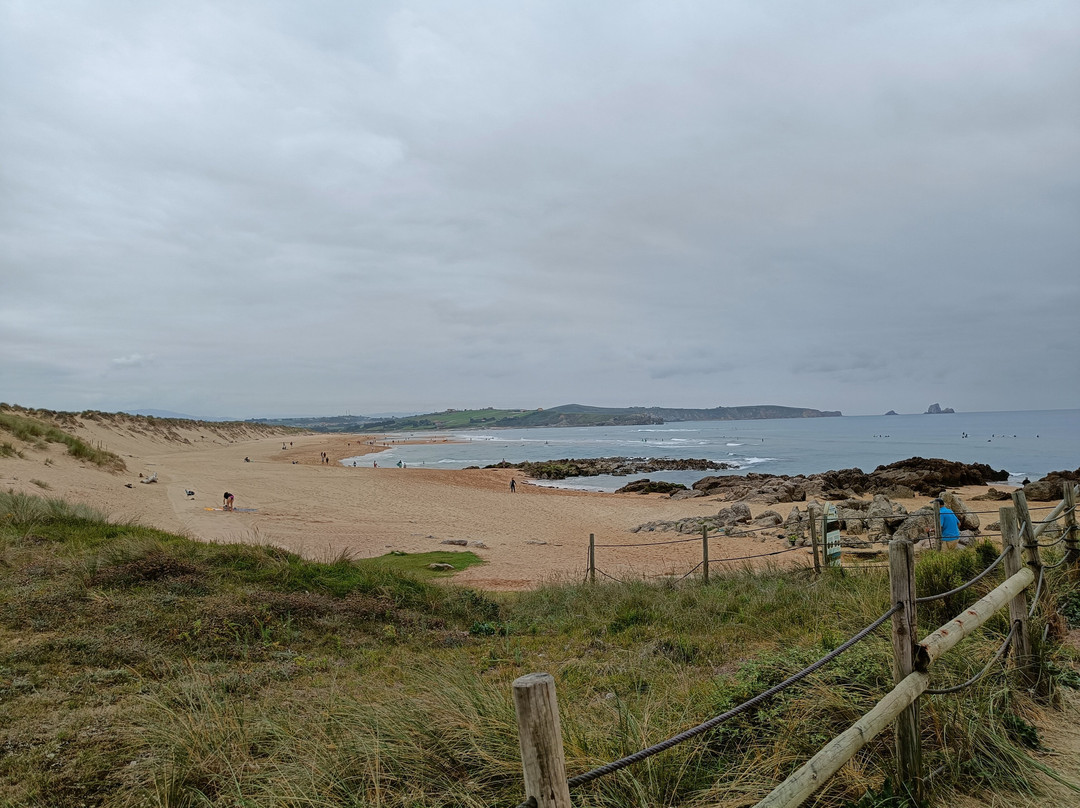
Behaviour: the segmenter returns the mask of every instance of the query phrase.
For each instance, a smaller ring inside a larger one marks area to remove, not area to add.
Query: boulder
[[[978,515],[974,513],[954,494],[947,492],[942,492],[940,496],[945,502],[946,506],[953,510],[957,516],[961,530],[979,531],[980,521]]]
[[[683,487],[682,489],[676,491],[671,494],[671,499],[677,500],[701,497],[705,496],[704,492]]]
[[[1028,500],[1045,502],[1059,500],[1063,497],[1063,483],[1068,482],[1075,484],[1080,482],[1080,468],[1075,471],[1060,471],[1052,472],[1034,483],[1029,483],[1023,486],[1024,493]]]
[[[892,535],[892,539],[901,539],[916,542],[934,535],[934,521],[932,508],[926,506],[912,513],[899,525]]]
[[[643,478],[632,482],[616,490],[616,493],[633,493],[644,494],[657,493],[672,494],[686,490],[686,486],[682,484],[662,481],[652,481],[648,478]]]
[[[464,539],[447,539],[441,541],[440,544],[445,545],[464,546],[468,546],[468,541]]]
[[[752,515],[748,506],[743,503],[737,503],[732,506],[727,508],[721,509],[712,520],[716,525],[724,527],[729,526],[748,523],[752,521]]]
[[[760,527],[764,528],[782,525],[784,521],[780,514],[772,510],[766,510],[753,519],[753,523],[756,527]]]
[[[993,487],[991,487],[983,494],[972,497],[973,500],[984,501],[1003,501],[1011,499],[1011,494],[1005,491],[1001,491]]]
[[[892,536],[893,528],[901,522],[895,516],[906,514],[906,509],[900,505],[894,505],[885,495],[877,494],[866,510],[865,519],[867,530],[867,539],[871,541],[888,541]]]

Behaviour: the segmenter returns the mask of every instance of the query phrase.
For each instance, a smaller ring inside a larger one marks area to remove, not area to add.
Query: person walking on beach
[[[939,506],[939,517],[941,530],[942,550],[951,550],[957,547],[960,536],[959,529],[959,521],[956,513],[946,506],[943,498],[938,498],[933,501]]]
[[[228,511],[234,510],[234,495],[226,491],[223,495],[223,510]]]
[[[516,492],[516,480],[512,478],[509,485],[510,490],[511,494]]]

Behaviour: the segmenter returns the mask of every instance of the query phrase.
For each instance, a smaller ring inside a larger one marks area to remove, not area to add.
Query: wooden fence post
[[[595,574],[596,570],[595,561],[595,538],[594,534],[590,533],[589,538],[588,569],[588,576],[591,584],[595,584]]]
[[[903,608],[894,613],[892,618],[893,660],[894,684],[901,684],[914,670],[916,635],[916,605],[914,561],[914,546],[909,540],[892,540],[889,545],[890,588],[892,605],[902,604]],[[925,793],[922,769],[919,702],[917,698],[897,716],[895,728],[898,785],[906,790],[915,801],[922,803]]]
[[[932,504],[934,525],[934,536],[936,539],[936,549],[940,551],[943,549],[943,539],[940,512],[940,506],[935,500]]]
[[[512,685],[525,783],[526,796],[536,798],[537,808],[572,808],[568,788],[554,680],[549,673],[534,673],[517,678]]]
[[[808,505],[808,514],[810,529],[813,552],[813,557],[815,573],[821,574],[821,566],[819,558],[819,544],[816,523],[816,518],[813,512],[813,508]]]
[[[1010,622],[1014,632],[1013,642],[1014,656],[1023,681],[1028,685],[1032,684],[1031,655],[1031,644],[1028,623],[1026,592],[1022,591],[1009,601]],[[1017,512],[1015,508],[1001,507],[999,511],[999,520],[1002,537],[1003,549],[1012,548],[1004,560],[1006,578],[1010,578],[1023,569],[1022,551],[1017,522]]]
[[[708,531],[707,525],[702,525],[702,539],[703,569],[704,581],[707,585],[709,582],[709,554]]]
[[[1066,538],[1065,542],[1066,548],[1066,564],[1070,567],[1075,567],[1080,561],[1080,534],[1075,510],[1076,496],[1073,484],[1067,481],[1063,483],[1063,500],[1066,508],[1064,517],[1065,521]]]
[[[1034,526],[1029,512],[1025,494],[1021,488],[1013,492],[1012,497],[1016,511],[1016,518],[1021,523],[1020,538],[1024,549],[1028,551],[1027,562],[1035,574],[1037,581],[1042,565],[1038,541]]]

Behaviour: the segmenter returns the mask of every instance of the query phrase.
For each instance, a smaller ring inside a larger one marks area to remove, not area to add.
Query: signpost
[[[840,542],[839,519],[835,506],[830,503],[825,506],[823,515],[822,534],[824,538],[824,552],[826,566],[835,567],[841,567],[841,547]]]

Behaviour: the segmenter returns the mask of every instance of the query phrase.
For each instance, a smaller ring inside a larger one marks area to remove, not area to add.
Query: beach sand
[[[701,561],[701,539],[672,532],[631,532],[634,527],[648,522],[711,515],[730,504],[710,497],[675,501],[663,495],[614,494],[563,490],[529,485],[516,470],[446,470],[387,467],[344,467],[336,461],[364,454],[377,461],[380,438],[351,435],[288,434],[263,437],[211,425],[146,432],[105,420],[84,422],[75,432],[90,443],[120,454],[127,466],[126,472],[110,473],[68,456],[64,446],[51,443],[45,450],[22,446],[25,457],[0,457],[0,487],[94,505],[118,521],[132,520],[204,541],[263,543],[279,546],[315,560],[330,560],[340,556],[371,557],[395,551],[471,550],[487,562],[454,575],[456,582],[485,589],[525,589],[546,581],[579,580],[585,575],[590,534],[596,535],[596,565],[600,573],[623,579],[685,574]],[[723,568],[718,559],[760,556],[789,548],[777,529],[751,537],[709,537],[713,572]],[[754,560],[750,563],[810,564],[808,551],[802,549]],[[750,504],[754,516],[770,508],[786,518],[793,504]],[[235,508],[255,508],[255,512],[219,511],[225,490],[235,494]],[[998,503],[976,502],[972,509],[996,513]],[[465,548],[441,544],[445,539],[482,543]],[[972,487],[959,490],[965,501],[986,488]],[[922,498],[902,503],[911,511],[929,502]],[[157,483],[140,484],[140,475],[157,474]],[[509,491],[510,478],[517,478],[517,494]]]

